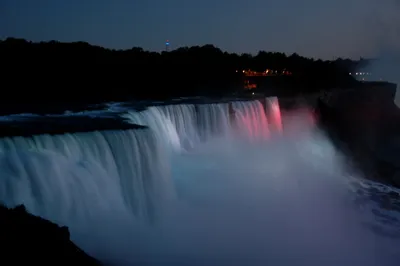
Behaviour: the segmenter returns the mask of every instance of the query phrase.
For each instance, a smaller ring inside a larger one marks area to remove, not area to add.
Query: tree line
[[[320,88],[348,86],[356,81],[348,74],[369,63],[367,59],[353,60],[348,59],[324,60],[308,58],[296,54],[288,55],[283,53],[261,51],[256,55],[227,53],[212,45],[184,47],[168,52],[153,52],[137,47],[125,50],[112,50],[82,42],[66,43],[53,41],[36,43],[21,39],[9,38],[0,42],[0,55],[2,66],[2,87],[7,99],[34,101],[86,101],[144,99],[164,99],[172,97],[206,95],[218,96],[241,91],[244,79],[241,69],[251,69],[255,71],[264,71],[269,68],[279,71],[287,70],[293,74],[289,77],[278,77],[267,79],[262,89],[280,89],[288,91],[305,90],[316,90]]]

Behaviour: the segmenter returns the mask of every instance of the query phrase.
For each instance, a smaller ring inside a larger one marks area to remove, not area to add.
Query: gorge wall
[[[395,103],[397,91],[397,85],[390,83],[370,83],[369,86],[359,90],[346,90],[324,93],[318,99],[317,107],[322,123],[324,123],[328,131],[335,141],[338,142],[343,149],[354,158],[370,178],[376,178],[397,186],[400,186],[400,156],[398,156],[400,149],[400,109]]]

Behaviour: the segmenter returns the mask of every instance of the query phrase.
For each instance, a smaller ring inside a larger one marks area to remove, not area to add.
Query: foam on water
[[[24,121],[40,117],[40,115],[28,113],[23,113],[21,114],[15,114],[4,116],[0,116],[0,121]]]
[[[283,265],[316,265],[333,266],[342,265],[385,266],[398,265],[400,257],[397,247],[400,241],[393,233],[400,230],[392,220],[398,218],[398,212],[385,210],[376,205],[368,194],[374,186],[392,191],[389,187],[360,180],[348,167],[345,160],[315,126],[312,115],[305,110],[292,114],[281,114],[279,108],[262,105],[258,100],[225,104],[151,107],[142,112],[129,112],[123,116],[132,122],[150,126],[154,134],[145,130],[117,132],[74,134],[59,136],[41,136],[30,139],[17,138],[1,140],[0,168],[2,172],[0,182],[0,200],[8,205],[24,203],[30,211],[69,226],[73,240],[93,256],[110,265],[205,265],[232,266]],[[392,219],[390,225],[379,220],[374,212],[377,208]],[[392,229],[390,236],[372,228]],[[149,222],[149,210],[156,210],[157,216]],[[165,147],[173,147],[167,155],[163,152]],[[282,135],[270,133],[275,131],[279,132],[283,129]],[[363,201],[358,203],[361,194]]]

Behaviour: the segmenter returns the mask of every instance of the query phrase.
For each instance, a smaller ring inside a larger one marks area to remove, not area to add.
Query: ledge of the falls
[[[14,208],[10,208],[0,205],[0,229],[2,252],[1,261],[5,264],[25,264],[29,261],[29,264],[46,265],[101,265],[98,261],[87,254],[79,248],[70,240],[70,236],[68,228],[63,226],[61,227],[56,224],[37,216],[28,213],[22,204]]]
[[[141,129],[147,128],[144,126],[132,124],[125,121],[121,118],[80,116],[51,116],[21,115],[16,117],[6,117],[0,120],[0,137],[14,137],[18,136],[27,137],[34,135],[48,134],[52,135],[69,133],[90,132],[95,131],[118,130]]]

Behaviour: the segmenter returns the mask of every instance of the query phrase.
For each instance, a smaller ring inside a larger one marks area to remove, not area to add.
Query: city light
[[[261,72],[255,71],[249,69],[247,70],[242,70],[242,74],[243,73],[248,77],[265,76],[269,76],[286,75],[292,75],[292,73],[291,72],[286,70],[287,69],[282,70],[282,72],[276,70],[272,70],[268,69],[265,71]]]

